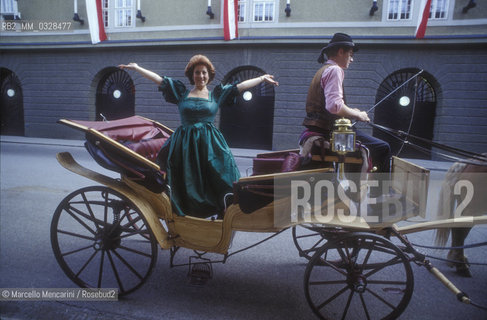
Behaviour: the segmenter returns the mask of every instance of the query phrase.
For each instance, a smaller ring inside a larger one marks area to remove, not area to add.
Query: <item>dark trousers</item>
[[[361,132],[358,129],[356,132],[356,140],[360,141],[364,145],[369,149],[371,158],[372,160],[372,164],[378,168],[377,172],[388,173],[390,172],[391,149],[389,144],[382,140]]]
[[[369,177],[369,181],[372,180],[376,180],[378,183],[377,187],[372,187],[369,195],[373,198],[378,197],[387,192],[386,190],[388,185],[384,185],[384,181],[385,182],[391,179],[390,172],[391,150],[390,145],[386,142],[382,140],[369,135],[363,133],[357,130],[356,133],[356,139],[366,146],[369,150],[373,166],[376,166],[378,170]]]

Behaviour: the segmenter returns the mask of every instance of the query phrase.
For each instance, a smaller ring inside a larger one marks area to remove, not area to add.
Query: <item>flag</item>
[[[107,40],[107,38],[104,27],[104,23],[102,13],[102,0],[86,0],[87,17],[88,19],[91,38],[92,44],[96,44],[102,41]]]
[[[228,41],[234,39],[238,37],[238,0],[224,0],[224,10],[223,14],[224,22],[224,39]]]
[[[422,0],[420,6],[420,11],[418,17],[418,23],[415,34],[416,39],[420,39],[424,38],[425,33],[430,13],[431,5],[431,0]]]

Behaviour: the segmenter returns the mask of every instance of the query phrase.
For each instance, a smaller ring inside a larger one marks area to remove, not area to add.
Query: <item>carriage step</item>
[[[210,260],[198,257],[190,257],[189,262],[189,267],[188,276],[189,284],[193,286],[204,286],[213,276],[212,265]],[[193,262],[192,260],[201,260],[197,262]]]

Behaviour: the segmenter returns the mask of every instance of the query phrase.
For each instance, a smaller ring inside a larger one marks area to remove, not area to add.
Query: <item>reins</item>
[[[390,128],[370,122],[367,122],[370,126],[388,134],[408,145],[426,154],[435,154],[450,161],[459,162],[467,164],[483,166],[487,166],[487,156],[478,153],[472,152],[438,143],[427,139],[410,134],[400,130]],[[458,156],[449,155],[442,152],[429,150],[407,139],[413,139],[456,155]],[[469,159],[461,158],[462,157],[470,158]]]

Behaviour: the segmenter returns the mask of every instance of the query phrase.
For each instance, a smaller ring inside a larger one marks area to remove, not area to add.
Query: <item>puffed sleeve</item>
[[[216,100],[219,107],[228,106],[235,104],[237,96],[240,94],[238,89],[235,82],[235,84],[228,84],[224,85],[222,84],[218,85],[214,88],[213,93],[215,100]]]
[[[179,100],[183,97],[186,91],[186,87],[182,82],[178,80],[174,80],[168,77],[163,77],[162,81],[158,88],[162,93],[166,101],[170,103],[178,104]]]

